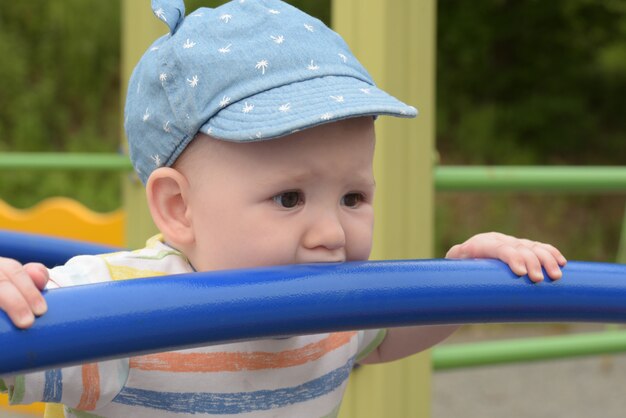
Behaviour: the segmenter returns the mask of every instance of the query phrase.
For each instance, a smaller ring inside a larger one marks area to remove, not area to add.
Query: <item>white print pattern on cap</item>
[[[220,108],[223,108],[230,104],[232,98],[225,96],[220,100],[219,104]]]
[[[256,69],[260,69],[262,71],[262,75],[264,75],[266,70],[267,69],[269,64],[267,60],[266,61],[265,59],[258,62],[257,63],[255,67]]]
[[[282,44],[284,41],[284,36],[280,35],[278,36],[270,36],[271,39],[277,44]]]
[[[163,8],[160,8],[156,10],[155,9],[154,13],[158,18],[167,23],[167,21],[164,10]]]
[[[191,79],[187,79],[187,81],[192,88],[194,88],[198,85],[199,81],[199,79],[197,75],[194,75]],[[188,114],[187,117],[189,117]]]
[[[157,154],[156,154],[151,157],[156,167],[160,167],[162,165],[160,156]]]

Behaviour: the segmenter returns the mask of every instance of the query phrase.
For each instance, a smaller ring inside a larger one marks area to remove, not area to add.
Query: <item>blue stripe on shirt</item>
[[[53,369],[45,372],[45,381],[43,397],[43,401],[49,402],[60,403],[62,396],[62,373],[61,369]]]
[[[181,393],[153,391],[135,388],[124,388],[120,394],[115,398],[114,402],[132,406],[137,406],[179,413],[237,414],[261,410],[275,409],[297,403],[303,402],[320,397],[335,390],[348,379],[354,360],[354,356],[343,366],[327,374],[298,386],[271,390],[262,390],[251,392],[225,393],[199,393],[189,392]]]

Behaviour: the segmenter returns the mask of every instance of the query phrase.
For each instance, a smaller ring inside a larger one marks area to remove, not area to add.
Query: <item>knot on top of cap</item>
[[[185,12],[184,0],[151,0],[151,6],[155,16],[167,24],[170,30],[170,34],[173,35],[184,20]]]

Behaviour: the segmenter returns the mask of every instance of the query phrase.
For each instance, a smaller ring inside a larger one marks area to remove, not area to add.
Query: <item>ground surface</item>
[[[575,359],[474,368],[437,372],[433,376],[433,418],[571,418],[601,417],[606,418],[626,418],[626,354],[620,355],[588,357]],[[531,335],[550,335],[563,332],[592,332],[603,331],[601,326],[579,326],[566,329],[562,326],[544,328],[500,326],[493,330],[462,330],[449,343],[470,341],[477,338],[512,338]],[[490,335],[473,335],[477,332]]]

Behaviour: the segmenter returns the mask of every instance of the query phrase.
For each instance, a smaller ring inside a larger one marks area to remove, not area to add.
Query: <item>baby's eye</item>
[[[304,197],[301,192],[297,191],[288,191],[277,195],[272,198],[274,202],[285,208],[293,208],[300,204],[304,203]]]
[[[359,193],[348,193],[342,197],[341,204],[345,206],[353,208],[357,206],[361,203],[365,201],[365,197],[363,194]]]

